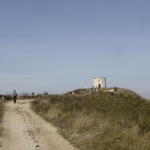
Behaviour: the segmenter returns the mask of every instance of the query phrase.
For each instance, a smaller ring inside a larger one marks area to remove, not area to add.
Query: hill
[[[116,88],[115,92],[106,92],[102,91],[96,92],[87,91],[74,93],[72,96],[72,92],[62,95],[50,95],[44,98],[39,98],[32,102],[32,107],[39,115],[43,117],[48,121],[52,122],[54,125],[58,127],[61,134],[77,147],[82,150],[149,150],[150,148],[150,102],[145,100],[137,94],[129,90]]]

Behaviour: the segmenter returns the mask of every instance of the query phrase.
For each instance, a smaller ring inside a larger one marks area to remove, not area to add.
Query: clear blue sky
[[[14,89],[20,92],[42,92],[45,90],[51,93],[62,93],[77,88],[85,87],[85,85],[92,86],[92,78],[97,77],[106,76],[108,80],[108,86],[117,86],[132,89],[147,97],[150,97],[150,11],[150,0],[1,0],[0,3],[0,83],[0,92],[10,92]]]

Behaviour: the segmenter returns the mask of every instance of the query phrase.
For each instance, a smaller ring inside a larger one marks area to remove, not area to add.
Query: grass
[[[39,98],[32,102],[32,107],[38,114],[58,127],[61,134],[77,147],[82,150],[150,150],[150,102],[145,100],[135,93],[131,91],[122,89],[118,89],[115,93],[93,92],[89,92],[82,94],[77,94],[73,95],[69,94],[65,95],[51,95],[45,98]]]
[[[1,99],[0,104],[0,136],[2,133],[2,125],[1,124],[4,112],[4,103]]]

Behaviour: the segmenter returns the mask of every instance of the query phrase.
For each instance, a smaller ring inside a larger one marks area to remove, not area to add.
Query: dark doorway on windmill
[[[100,85],[99,83],[98,88],[101,89],[101,84]]]

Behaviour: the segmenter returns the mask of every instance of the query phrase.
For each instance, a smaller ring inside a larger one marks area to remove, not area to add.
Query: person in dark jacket
[[[17,97],[17,93],[15,89],[13,92],[13,99],[14,103],[16,103]]]

